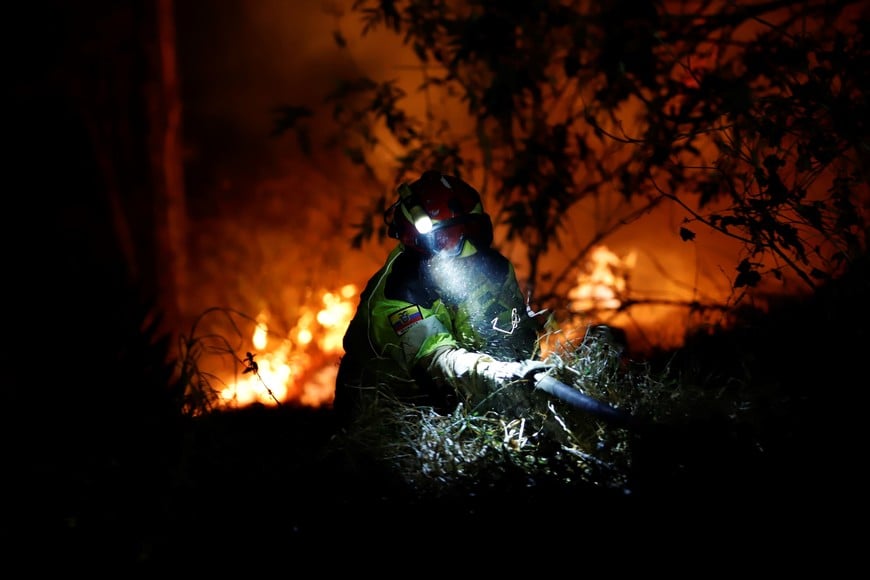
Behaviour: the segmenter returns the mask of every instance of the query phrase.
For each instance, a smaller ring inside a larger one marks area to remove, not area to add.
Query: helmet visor
[[[469,215],[436,223],[433,230],[429,233],[424,235],[418,235],[418,245],[431,254],[438,254],[454,256],[461,254],[465,240],[477,241],[484,236],[484,229],[489,222],[483,214],[469,214]]]

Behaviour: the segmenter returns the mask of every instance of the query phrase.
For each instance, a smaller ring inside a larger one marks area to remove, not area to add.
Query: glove
[[[504,386],[526,379],[532,379],[535,375],[549,370],[554,365],[531,359],[513,362],[498,361],[491,356],[476,352],[471,352],[461,348],[444,348],[437,351],[427,365],[427,371],[438,383],[451,385],[467,401],[478,401],[488,397],[492,393],[502,390]],[[531,392],[531,389],[520,387],[515,391]]]
[[[489,378],[496,383],[502,383],[520,380],[534,380],[535,375],[548,371],[553,365],[541,361],[530,359],[513,362],[491,361],[493,362],[483,361],[479,363],[477,369],[479,373]]]
[[[484,401],[485,407],[504,415],[518,417],[526,415],[532,407],[533,387],[528,381],[534,382],[535,376],[548,370],[552,366],[540,361],[529,359],[515,362],[489,361],[481,361],[477,368],[478,373],[484,377],[489,389],[487,396]]]

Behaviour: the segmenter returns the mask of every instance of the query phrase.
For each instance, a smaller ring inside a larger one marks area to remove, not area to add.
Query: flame
[[[616,252],[602,245],[592,249],[584,266],[578,274],[575,285],[568,292],[568,313],[565,319],[557,321],[557,332],[544,335],[539,342],[541,358],[546,358],[550,353],[561,350],[561,346],[582,338],[590,324],[596,324],[606,322],[613,324],[616,319],[612,316],[618,312],[629,292],[629,280],[631,272],[635,267],[637,255],[633,250],[621,258]]]
[[[265,312],[261,312],[257,319],[257,323],[252,340],[253,346],[260,351],[266,348],[268,331],[267,320],[268,318]]]
[[[622,298],[628,290],[627,284],[629,271],[634,268],[636,261],[636,253],[632,252],[622,258],[605,246],[598,246],[591,251],[590,256],[585,268],[578,274],[577,285],[568,292],[572,312],[582,312],[602,310],[616,310],[622,305]]]
[[[334,395],[334,385],[338,361],[343,353],[342,338],[355,311],[358,294],[356,284],[346,284],[336,291],[322,290],[316,294],[315,304],[302,306],[296,325],[282,338],[270,333],[269,326],[270,315],[265,309],[257,317],[251,340],[255,353],[251,351],[243,377],[225,381],[227,385],[220,393],[220,405],[225,408],[240,408],[256,403],[273,406],[288,402],[315,407],[331,403]]]

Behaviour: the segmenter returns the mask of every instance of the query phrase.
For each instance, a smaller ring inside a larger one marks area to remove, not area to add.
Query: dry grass
[[[575,408],[540,391],[533,393],[532,407],[525,416],[514,417],[458,406],[448,414],[440,413],[429,407],[414,406],[395,399],[382,387],[374,401],[335,443],[339,450],[357,456],[364,455],[393,473],[412,490],[432,496],[479,493],[496,486],[516,485],[535,486],[543,483],[584,484],[611,489],[627,487],[632,464],[632,434],[628,428],[612,424],[603,418]],[[592,327],[578,344],[564,344],[547,359],[555,365],[549,374],[597,400],[607,403],[642,423],[683,415],[689,402],[667,372],[653,373],[648,366],[626,359],[622,348],[603,327]]]

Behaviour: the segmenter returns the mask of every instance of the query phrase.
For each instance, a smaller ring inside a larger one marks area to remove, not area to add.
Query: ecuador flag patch
[[[419,305],[411,305],[389,314],[389,322],[398,335],[402,335],[412,326],[416,323],[422,321],[423,317]]]

